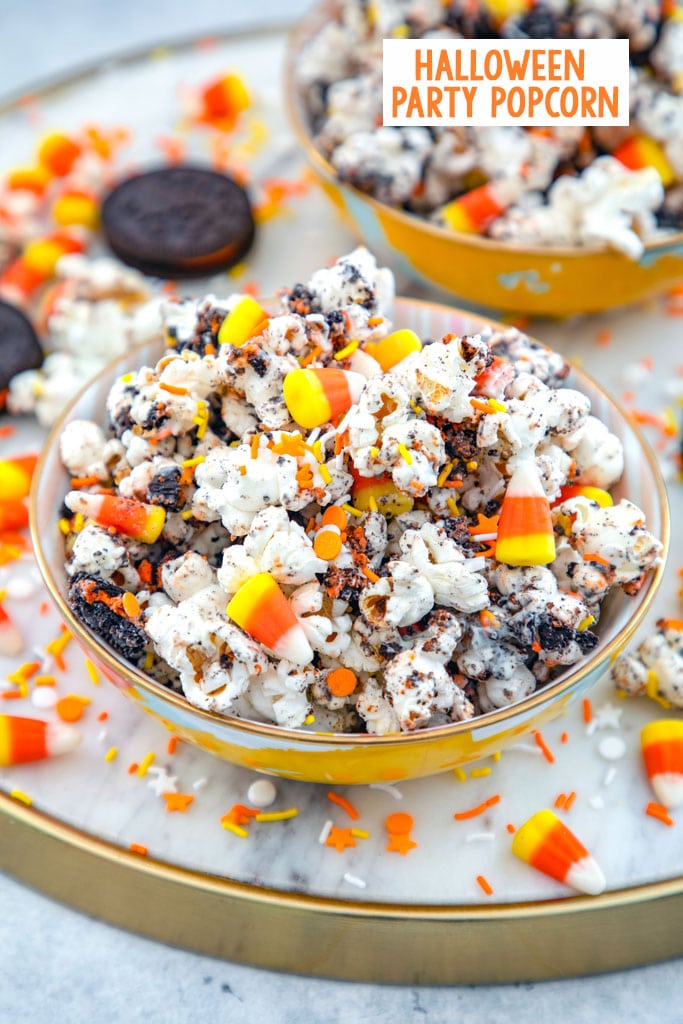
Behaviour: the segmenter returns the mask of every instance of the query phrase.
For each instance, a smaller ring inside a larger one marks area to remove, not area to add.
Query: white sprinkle
[[[193,790],[199,790],[203,788],[207,785],[208,781],[207,777],[199,777],[192,785]]]
[[[601,756],[606,760],[612,761],[621,759],[625,755],[626,749],[626,745],[623,739],[619,736],[605,736],[600,742],[598,746],[598,750]]]
[[[53,708],[57,702],[57,696],[53,687],[49,686],[36,686],[31,695],[31,702],[36,708],[45,709]]]
[[[476,537],[477,542],[486,542],[491,541],[497,539],[497,532],[491,532],[489,533],[477,534]]]
[[[27,599],[35,595],[37,588],[31,577],[21,576],[12,576],[8,581],[5,587],[7,596],[16,600],[22,600]]]
[[[477,833],[470,833],[465,838],[465,842],[469,843],[483,841],[491,841],[495,840],[495,832],[479,832]]]
[[[607,771],[603,780],[603,786],[607,787],[611,785],[615,778],[617,773],[617,769],[612,765]]]
[[[518,743],[510,746],[506,747],[506,751],[516,751],[537,756],[543,756],[542,750],[536,745],[522,743]]]
[[[107,739],[108,733],[106,729],[102,729],[97,735],[97,739],[99,742],[103,742]]]
[[[330,819],[325,822],[325,823],[318,839],[319,844],[324,845],[328,837],[333,826],[333,821]]]
[[[166,768],[157,766],[150,766],[147,770],[151,776],[148,780],[147,784],[157,796],[161,796],[166,792],[177,793],[177,777],[170,775]],[[154,768],[153,772],[150,770]]]
[[[586,736],[588,737],[592,736],[598,727],[598,723],[596,718],[592,718],[590,722],[587,725],[585,731]]]
[[[401,800],[404,796],[397,787],[388,783],[379,783],[377,784],[370,784],[369,788],[387,793],[397,800]]]
[[[253,782],[249,787],[247,794],[247,800],[249,805],[258,808],[265,808],[270,806],[275,802],[277,795],[277,789],[270,779],[262,778]]]
[[[362,879],[348,872],[343,875],[343,880],[352,885],[358,888],[363,889],[366,887],[367,883]]]
[[[594,716],[593,720],[596,724],[596,728],[601,729],[611,728],[620,729],[620,720],[623,713],[623,708],[619,708],[607,701],[606,703],[594,711]]]
[[[605,805],[604,800],[600,795],[595,795],[588,798],[588,802],[591,808],[597,811],[603,809]]]

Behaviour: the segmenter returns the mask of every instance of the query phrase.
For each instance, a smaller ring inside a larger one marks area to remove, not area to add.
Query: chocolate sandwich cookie
[[[243,257],[252,244],[255,228],[249,199],[245,191],[231,178],[208,169],[181,166],[147,172],[122,182],[105,199],[102,209],[102,227],[109,245],[121,260],[147,274],[164,278],[187,278],[204,276],[229,268]]]
[[[39,367],[43,361],[43,352],[35,331],[31,323],[19,309],[10,303],[0,300],[0,393],[8,387],[11,378],[22,371]],[[3,404],[0,399],[0,409]]]

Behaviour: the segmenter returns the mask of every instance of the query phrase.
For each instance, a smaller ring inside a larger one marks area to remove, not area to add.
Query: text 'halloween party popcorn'
[[[168,350],[157,364],[120,377],[108,394],[108,424],[72,421],[61,434],[61,458],[73,479],[61,525],[66,541],[70,604],[82,621],[126,658],[203,709],[286,725],[385,734],[465,720],[525,698],[595,648],[602,601],[614,587],[634,595],[661,558],[662,545],[647,529],[642,512],[626,499],[614,505],[609,492],[624,470],[621,443],[591,413],[588,397],[563,385],[570,369],[562,358],[513,329],[430,339],[391,328],[392,279],[365,249],[358,249],[281,294],[281,312],[271,315],[249,296],[162,302],[161,311]]]

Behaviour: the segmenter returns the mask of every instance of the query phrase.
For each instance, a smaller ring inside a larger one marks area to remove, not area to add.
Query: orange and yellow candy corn
[[[512,843],[512,852],[519,858],[545,874],[583,893],[596,896],[605,889],[605,877],[598,864],[576,837],[551,810],[545,809],[537,812],[515,832]]]
[[[683,804],[683,721],[674,719],[650,722],[641,730],[641,744],[646,770],[655,794],[659,802],[668,808],[674,808]]]
[[[63,193],[54,201],[51,212],[54,222],[61,227],[80,226],[94,231],[99,225],[99,204],[95,196],[91,193],[78,190],[72,190]]]
[[[397,490],[390,476],[386,475],[371,477],[364,477],[352,468],[353,483],[351,492],[354,506],[361,511],[367,511],[375,508],[384,515],[393,516],[413,510],[414,500],[409,496],[403,494]]]
[[[555,542],[549,502],[544,492],[534,465],[529,461],[524,461],[514,472],[508,484],[500,512],[495,551],[495,556],[498,561],[515,566],[547,565],[555,559]]]
[[[32,476],[38,459],[37,455],[26,455],[24,456],[17,456],[10,459],[0,460],[0,502],[20,500],[28,496],[31,484]]]
[[[250,296],[246,295],[241,297],[224,319],[218,332],[217,339],[219,344],[228,344],[239,347],[252,337],[260,334],[267,324],[269,318],[267,312]]]
[[[636,135],[626,140],[613,150],[611,155],[631,170],[639,170],[648,167],[654,168],[658,173],[665,188],[672,184],[676,179],[676,175],[667,158],[661,145],[653,139],[642,135]]]
[[[81,145],[62,133],[52,133],[44,136],[38,147],[37,156],[40,165],[45,168],[53,175],[57,177],[63,177],[69,174],[82,151]]]
[[[609,492],[600,488],[590,486],[574,485],[568,485],[561,488],[559,497],[554,500],[551,507],[554,507],[569,499],[577,497],[584,497],[591,501],[595,502],[601,507],[613,506],[613,500]]]
[[[358,373],[333,368],[321,369],[295,369],[286,375],[283,386],[285,402],[290,413],[295,422],[307,430],[326,423],[345,413],[358,399],[367,379]]]
[[[23,636],[0,602],[0,654],[8,656],[13,656],[18,654],[23,650],[24,644]]]
[[[273,577],[268,573],[259,573],[241,586],[227,606],[227,615],[243,630],[274,653],[278,657],[300,666],[309,665],[314,655],[303,629],[284,594]]]
[[[241,113],[250,106],[250,96],[243,80],[237,73],[232,72],[211,81],[201,90],[199,120],[206,123],[213,124],[223,130],[229,131],[234,127]]]
[[[4,767],[46,758],[69,752],[75,748],[80,741],[80,734],[72,727],[62,724],[15,716],[0,715],[0,766]]]
[[[489,182],[462,195],[443,206],[440,211],[440,216],[445,225],[454,231],[465,233],[480,234],[515,200],[516,194],[509,181],[501,180]]]
[[[13,531],[21,529],[28,525],[29,519],[28,507],[23,499],[10,499],[6,500],[0,500],[0,535],[5,531]]]
[[[111,495],[93,494],[77,491],[71,491],[66,496],[65,503],[72,512],[80,513],[106,528],[111,527],[117,532],[148,544],[154,543],[158,538],[164,526],[166,513],[162,506],[150,505],[134,500]]]
[[[413,352],[419,352],[422,348],[422,342],[416,333],[409,329],[402,329],[393,332],[383,339],[377,342],[369,342],[364,347],[364,351],[378,362],[383,372],[387,372]]]

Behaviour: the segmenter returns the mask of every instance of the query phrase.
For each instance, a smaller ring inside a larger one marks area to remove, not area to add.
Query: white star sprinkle
[[[596,728],[601,730],[609,728],[620,729],[620,719],[624,710],[608,702],[595,710],[593,719],[596,724]]]
[[[161,796],[166,792],[177,793],[177,777],[170,775],[166,768],[157,766],[150,766],[148,769],[148,775],[152,777],[148,779],[148,787],[152,789],[156,796]]]

